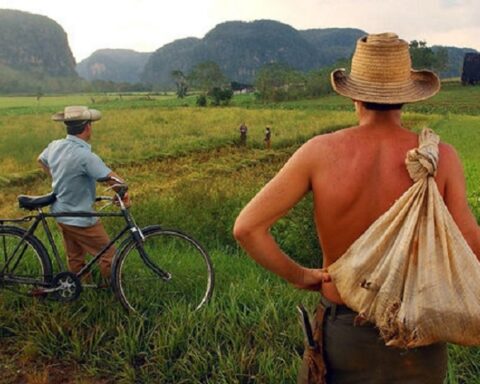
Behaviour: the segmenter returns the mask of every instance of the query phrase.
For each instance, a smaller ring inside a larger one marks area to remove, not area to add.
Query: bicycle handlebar
[[[125,183],[116,183],[107,188],[106,191],[111,190],[113,190],[122,200],[128,190],[128,185]]]
[[[114,184],[112,184],[105,190],[107,191],[113,189],[118,196],[122,199],[123,199],[128,190],[128,186],[124,181],[117,177],[113,176],[108,176],[101,178],[97,179],[98,182],[114,182]]]
[[[95,199],[96,202],[105,201],[113,201],[113,197],[109,196],[97,196]]]
[[[113,190],[115,194],[114,196],[98,196],[95,198],[95,202],[106,201],[110,202],[99,209],[101,210],[113,204],[117,205],[123,210],[129,208],[125,204],[123,200],[128,190],[128,185],[125,183],[117,183],[109,186],[105,191]]]

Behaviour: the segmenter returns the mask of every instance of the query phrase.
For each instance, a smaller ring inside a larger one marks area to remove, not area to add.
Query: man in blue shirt
[[[66,138],[51,142],[38,157],[38,161],[41,166],[52,178],[52,186],[56,199],[51,208],[51,212],[94,212],[93,206],[96,195],[96,181],[109,177],[119,178],[91,149],[89,142],[92,134],[92,122],[100,119],[102,114],[98,111],[81,106],[70,106],[52,116],[53,121],[61,121],[65,123],[67,134]],[[68,268],[71,272],[78,273],[85,265],[85,253],[95,255],[109,243],[109,237],[98,217],[57,217],[57,221],[62,233],[67,254]],[[110,276],[111,263],[115,250],[113,246],[100,258],[100,269],[102,276],[107,280]],[[128,194],[124,200],[128,204]]]

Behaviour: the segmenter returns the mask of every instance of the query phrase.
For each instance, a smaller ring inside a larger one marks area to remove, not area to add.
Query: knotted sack
[[[373,223],[365,233],[353,243],[344,255],[327,268],[342,298],[348,306],[359,313],[358,319],[373,322],[378,327],[386,345],[410,348],[442,341],[465,345],[480,345],[480,263],[466,242],[448,210],[434,180],[439,158],[438,151],[439,137],[429,129],[424,129],[419,137],[419,147],[408,152],[406,160],[407,169],[414,183],[395,203],[389,210]]]

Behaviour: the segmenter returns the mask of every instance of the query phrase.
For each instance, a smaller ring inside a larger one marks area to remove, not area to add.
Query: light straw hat
[[[364,36],[357,41],[356,49],[353,56],[350,74],[346,74],[344,69],[336,69],[331,74],[331,82],[334,90],[341,95],[360,101],[384,104],[400,104],[424,100],[436,94],[440,88],[440,82],[436,74],[430,71],[424,70],[417,71],[412,69],[408,43],[393,33],[384,33]]]
[[[56,113],[52,116],[52,120],[57,121],[61,121],[65,122],[72,121],[96,121],[101,119],[101,114],[98,110],[92,109],[87,108],[89,107],[83,106],[66,106],[63,112]]]

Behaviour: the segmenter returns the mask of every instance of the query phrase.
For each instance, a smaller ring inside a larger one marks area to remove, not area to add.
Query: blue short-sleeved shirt
[[[52,141],[40,155],[38,159],[48,167],[52,176],[52,187],[53,191],[56,195],[56,200],[51,208],[52,213],[65,212],[74,212],[85,211],[92,212],[96,194],[96,181],[101,178],[106,177],[111,171],[98,156],[91,151],[91,146],[85,141],[73,135],[68,135],[65,139]],[[98,217],[61,217],[56,220],[65,224],[83,227],[87,227],[96,224]]]

